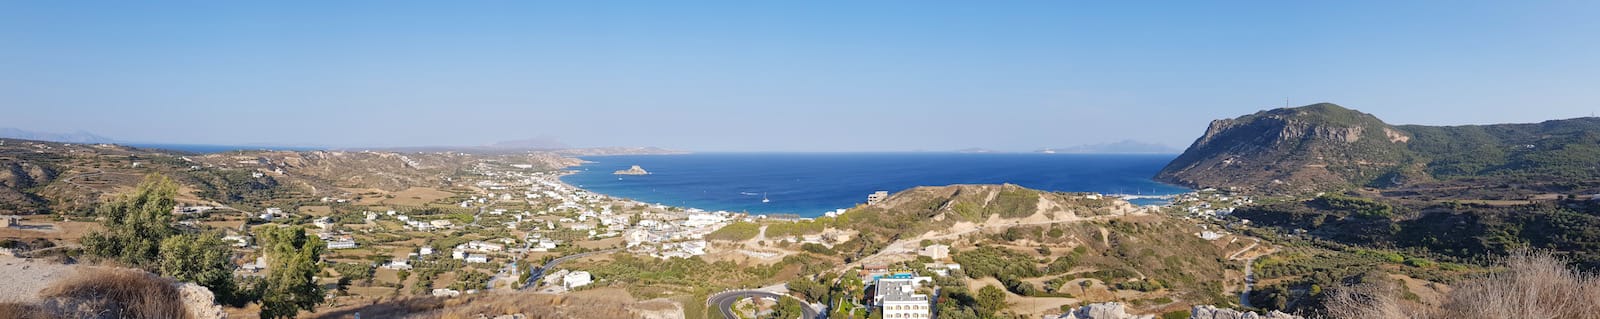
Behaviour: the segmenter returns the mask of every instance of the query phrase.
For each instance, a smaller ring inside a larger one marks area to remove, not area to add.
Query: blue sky
[[[0,126],[43,131],[85,130],[128,141],[219,144],[264,143],[339,146],[479,145],[546,135],[576,146],[654,146],[703,151],[875,151],[948,150],[972,147],[1025,150],[1132,139],[1186,147],[1209,122],[1288,104],[1333,102],[1375,114],[1395,124],[1480,124],[1588,116],[1600,110],[1600,1],[1225,1],[1213,3],[866,1],[412,2],[388,1],[163,2],[3,1],[0,12]]]

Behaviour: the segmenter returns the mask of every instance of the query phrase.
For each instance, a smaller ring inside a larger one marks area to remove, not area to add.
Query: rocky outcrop
[[[1197,188],[1227,188],[1249,193],[1298,194],[1345,189],[1352,187],[1398,188],[1423,188],[1427,184],[1463,178],[1500,178],[1512,183],[1528,180],[1579,182],[1600,178],[1600,168],[1591,164],[1600,160],[1600,118],[1584,118],[1546,121],[1541,123],[1452,126],[1389,125],[1375,116],[1328,103],[1321,103],[1302,107],[1267,110],[1236,118],[1212,121],[1201,137],[1157,174],[1156,180]]]
[[[28,162],[0,162],[0,215],[11,214],[27,214],[43,212],[47,202],[44,198],[29,190],[51,183],[58,177],[59,173],[51,167]]]
[[[1062,315],[1057,319],[1154,319],[1155,315],[1136,315],[1127,313],[1124,305],[1112,302],[1092,304],[1072,309],[1067,313]],[[1196,306],[1192,309],[1190,319],[1305,319],[1305,318],[1277,311],[1272,311],[1264,315],[1252,312],[1206,306]]]
[[[0,186],[22,189],[36,187],[51,182],[57,177],[58,173],[53,169],[49,167],[27,162],[22,162],[18,163],[6,163],[0,164]]]
[[[1154,315],[1133,315],[1126,313],[1126,308],[1120,303],[1113,302],[1109,303],[1100,303],[1087,305],[1073,309],[1059,317],[1059,319],[1153,319]]]
[[[202,286],[192,283],[183,282],[176,284],[182,297],[182,301],[187,312],[195,319],[215,319],[226,318],[227,314],[220,305],[214,303],[214,295],[210,290]]]
[[[1240,311],[1232,309],[1218,308],[1207,305],[1195,306],[1191,311],[1191,319],[1305,319],[1303,317],[1292,315],[1277,311],[1272,311],[1264,315],[1246,311]]]
[[[638,165],[633,165],[630,169],[624,170],[619,170],[614,172],[613,174],[618,175],[647,175],[651,174],[651,173],[643,169]]]
[[[1194,144],[1159,173],[1156,179],[1197,188],[1218,187],[1270,193],[1293,193],[1319,191],[1366,184],[1393,170],[1409,157],[1405,143],[1410,140],[1407,134],[1368,114],[1325,103],[1302,107],[1271,110],[1236,118],[1213,121],[1205,133]]]

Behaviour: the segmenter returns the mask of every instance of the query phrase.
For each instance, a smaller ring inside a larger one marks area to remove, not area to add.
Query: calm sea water
[[[847,208],[863,202],[868,194],[880,190],[895,192],[918,186],[937,186],[955,184],[990,184],[1009,183],[1042,190],[1076,192],[1165,194],[1188,192],[1185,188],[1154,182],[1150,178],[1177,155],[976,154],[925,153],[875,154],[792,154],[788,153],[736,154],[704,154],[583,157],[592,163],[574,168],[578,173],[563,177],[563,181],[598,193],[646,202],[694,208],[763,214],[784,213],[813,217],[838,208]],[[637,164],[653,174],[641,176],[619,176],[611,173]],[[1160,201],[1135,201],[1140,204],[1154,204]]]

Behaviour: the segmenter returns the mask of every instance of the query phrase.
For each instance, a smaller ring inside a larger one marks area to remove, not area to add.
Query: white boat
[[[764,192],[762,201],[763,203],[767,203],[770,202],[770,198],[769,200]]]

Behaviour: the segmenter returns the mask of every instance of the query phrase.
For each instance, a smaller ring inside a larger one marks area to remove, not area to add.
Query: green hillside
[[[1277,194],[1301,194],[1358,187],[1399,188],[1437,188],[1461,186],[1457,181],[1471,178],[1470,185],[1521,183],[1577,184],[1600,177],[1600,118],[1582,118],[1538,123],[1454,126],[1389,125],[1375,116],[1328,103],[1270,110],[1231,119],[1213,121],[1205,134],[1156,176],[1160,180],[1196,187],[1228,187],[1250,192]],[[1568,184],[1564,191],[1581,191],[1587,187]]]

